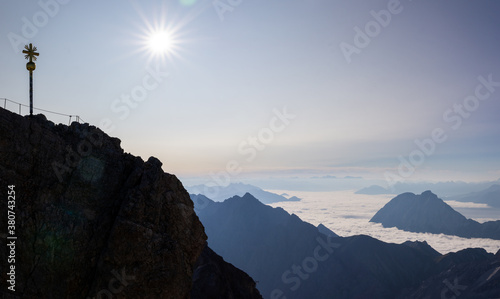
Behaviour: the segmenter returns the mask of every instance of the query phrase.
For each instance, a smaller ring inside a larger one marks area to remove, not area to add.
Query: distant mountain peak
[[[441,202],[446,205],[448,205],[440,198],[436,194],[429,190],[428,190],[426,191],[425,191],[420,194],[420,198],[428,200],[434,200],[440,202]]]
[[[301,199],[294,196],[288,198],[282,195],[276,194],[262,189],[256,186],[250,185],[239,182],[237,183],[231,183],[226,186],[216,186],[208,187],[204,185],[199,185],[187,187],[188,192],[192,194],[201,194],[207,196],[212,200],[217,202],[221,202],[236,195],[242,197],[244,197],[246,193],[250,193],[252,195],[261,202],[265,204],[287,201],[300,201]]]
[[[468,219],[451,207],[435,194],[428,190],[419,195],[409,192],[398,195],[390,201],[371,218],[370,222],[380,223],[385,227],[396,227],[405,231],[454,235],[464,237],[469,237],[500,239],[500,221],[494,221],[481,224],[473,220]]]
[[[436,198],[436,199],[438,198],[436,194],[435,194],[431,191],[429,190],[427,190],[422,193],[421,194],[422,197],[426,196],[424,197]]]
[[[387,194],[391,192],[387,189],[378,185],[371,185],[371,186],[363,188],[355,192],[355,194],[363,194],[372,195]]]
[[[247,192],[241,197],[244,199],[249,200],[253,200],[258,201],[256,197],[251,194],[251,193]]]
[[[251,194],[251,193],[248,192],[241,196],[236,195],[225,200],[229,203],[234,203],[249,206],[257,206],[263,205],[256,197]]]

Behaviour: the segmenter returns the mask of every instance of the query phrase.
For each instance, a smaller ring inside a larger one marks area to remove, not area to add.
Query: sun
[[[152,26],[145,30],[142,39],[142,49],[149,54],[149,59],[158,59],[162,61],[166,59],[170,60],[174,57],[179,57],[180,46],[181,40],[179,39],[179,35],[172,27],[166,26]]]
[[[141,54],[146,57],[148,63],[165,63],[174,64],[179,61],[188,62],[185,56],[188,51],[187,46],[197,41],[197,39],[193,38],[191,24],[198,16],[204,12],[201,6],[198,8],[193,8],[187,12],[185,9],[179,10],[175,7],[166,4],[166,1],[158,6],[149,7],[148,12],[145,11],[142,5],[139,1],[131,1],[138,17],[136,25],[137,30],[128,33],[131,37],[131,42],[135,47],[131,54]],[[183,7],[188,6],[194,6],[198,0],[180,0]]]
[[[186,27],[193,18],[189,15],[181,18],[173,10],[169,9],[164,5],[155,9],[155,13],[146,14],[140,5],[137,1],[134,7],[140,19],[137,32],[132,33],[133,41],[138,46],[133,53],[142,53],[147,57],[148,63],[155,62],[161,63],[170,62],[179,59],[184,60],[181,54],[184,50],[184,46],[186,42]]]
[[[168,54],[174,50],[175,41],[171,33],[166,30],[158,30],[160,31],[151,32],[147,39],[147,45],[152,54],[161,55]]]

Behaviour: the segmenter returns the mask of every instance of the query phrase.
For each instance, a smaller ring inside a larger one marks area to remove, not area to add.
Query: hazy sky
[[[32,42],[40,52],[35,73],[35,107],[81,116],[86,121],[121,139],[125,151],[147,158],[153,154],[164,163],[164,170],[186,179],[200,177],[210,180],[210,172],[232,171],[234,180],[253,175],[279,176],[352,175],[381,179],[386,176],[407,180],[495,180],[500,178],[500,7],[499,1],[431,0],[378,1],[289,0],[275,1],[253,0],[89,1],[73,0],[3,1],[0,12],[0,96],[28,104],[28,75],[21,49],[24,44]],[[167,29],[171,39],[168,55],[154,55],[148,42],[151,31]],[[46,114],[53,121],[67,123],[68,119]],[[428,140],[419,147],[414,140]]]

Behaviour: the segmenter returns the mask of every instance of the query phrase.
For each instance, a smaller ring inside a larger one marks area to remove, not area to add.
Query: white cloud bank
[[[318,192],[276,191],[272,191],[279,194],[285,192],[303,199],[299,202],[283,202],[270,205],[284,208],[287,212],[296,214],[304,221],[317,225],[322,223],[340,236],[349,236],[362,234],[371,236],[385,242],[394,243],[402,243],[406,241],[425,241],[436,250],[443,254],[450,252],[455,252],[467,248],[484,248],[487,252],[496,253],[500,248],[500,240],[474,238],[470,239],[441,234],[415,233],[403,231],[396,228],[383,228],[381,224],[368,222],[373,215],[395,196],[388,195],[366,195],[356,194],[352,191]],[[491,219],[491,211],[482,218],[478,212],[485,209],[484,205],[467,203],[447,202],[453,207],[459,207],[471,209],[476,209],[474,220],[481,222]],[[498,217],[496,221],[500,219],[500,212]]]

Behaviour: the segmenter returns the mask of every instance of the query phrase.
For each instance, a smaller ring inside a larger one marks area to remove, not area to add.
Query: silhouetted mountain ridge
[[[365,235],[346,237],[328,237],[318,231],[322,230],[304,222],[295,215],[291,215],[282,209],[269,207],[252,198],[251,194],[246,194],[242,197],[234,196],[223,202],[214,202],[204,196],[191,195],[195,204],[195,210],[206,229],[209,245],[214,248],[227,260],[248,273],[258,282],[257,286],[265,298],[346,298],[371,298],[375,299],[398,298],[424,298],[414,294],[422,289],[422,282],[432,277],[439,277],[442,290],[444,277],[452,281],[454,278],[446,274],[459,263],[468,267],[473,273],[482,274],[491,270],[483,267],[475,268],[479,258],[483,261],[495,262],[498,258],[491,254],[478,250],[465,251],[456,256],[446,258],[447,263],[442,261],[443,256],[425,242],[406,242],[402,244],[389,244]],[[479,298],[483,294],[495,289],[493,285],[485,289],[471,289],[470,293]],[[500,275],[492,277],[493,282],[500,283]],[[440,290],[432,296],[440,296]],[[434,197],[429,201],[437,201]],[[431,283],[438,283],[435,279]]]
[[[256,186],[240,183],[231,183],[226,186],[219,186],[217,185],[209,187],[206,185],[199,185],[187,187],[188,192],[192,194],[201,194],[210,197],[211,200],[216,201],[223,201],[235,195],[240,196],[244,196],[247,192],[259,199],[262,203],[267,204],[286,201],[300,201],[301,199],[295,196],[287,197],[270,192],[264,190]]]

